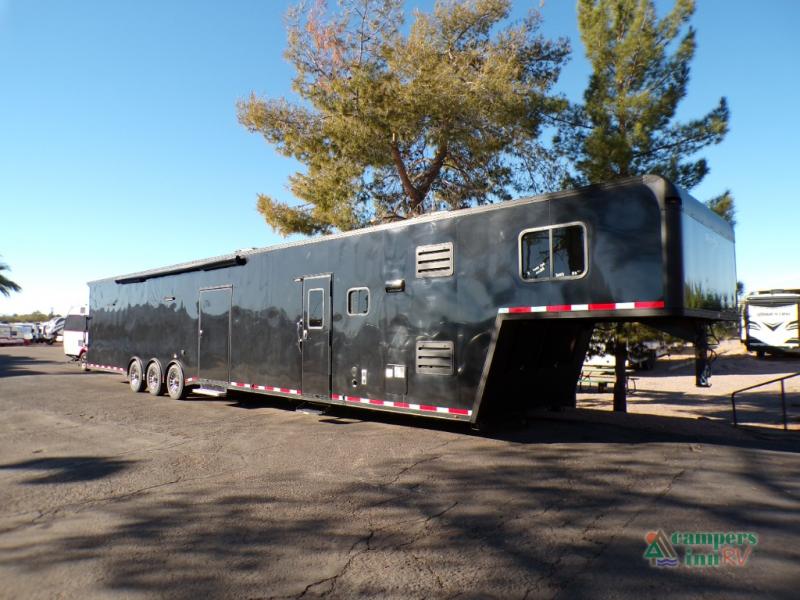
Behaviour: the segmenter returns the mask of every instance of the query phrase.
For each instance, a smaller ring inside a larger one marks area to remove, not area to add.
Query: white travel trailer
[[[0,345],[8,345],[16,342],[16,337],[12,335],[12,329],[11,325],[3,321],[0,325]]]
[[[63,333],[63,347],[65,355],[70,358],[81,362],[81,366],[85,369],[86,360],[86,354],[88,347],[89,340],[88,335],[88,316],[85,314],[70,314],[65,319]]]
[[[773,354],[800,352],[800,339],[798,339],[798,320],[800,309],[800,289],[778,289],[755,292],[747,296],[742,305],[741,340],[746,346],[748,351],[755,352],[760,359],[768,353]]]

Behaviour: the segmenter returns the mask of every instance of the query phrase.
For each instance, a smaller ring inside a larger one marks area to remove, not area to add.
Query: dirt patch
[[[635,391],[628,396],[628,409],[629,413],[679,417],[691,419],[708,419],[732,422],[731,394],[736,391],[788,375],[800,372],[800,357],[768,357],[760,360],[753,354],[749,354],[739,340],[724,340],[716,350],[717,357],[712,366],[713,374],[710,388],[695,388],[693,355],[690,350],[660,358],[653,370],[637,372],[631,384]],[[736,398],[737,416],[739,421],[750,426],[769,428],[782,428],[781,384],[776,382],[747,392],[737,393]],[[800,432],[800,377],[784,381],[784,394],[789,428]],[[610,389],[606,392],[591,391],[578,394],[578,407],[599,410],[612,410],[612,395]]]

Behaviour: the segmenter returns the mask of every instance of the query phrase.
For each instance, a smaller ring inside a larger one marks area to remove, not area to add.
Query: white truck
[[[800,339],[798,339],[798,319],[800,311],[800,289],[778,289],[772,290],[758,291],[747,296],[742,304],[741,321],[741,340],[750,352],[755,352],[760,359],[767,354],[788,354],[800,352]]]

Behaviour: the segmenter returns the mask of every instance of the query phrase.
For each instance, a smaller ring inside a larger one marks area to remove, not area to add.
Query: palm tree
[[[7,278],[0,273],[0,293],[8,297],[12,291],[20,291],[21,287],[16,283]],[[0,272],[11,269],[4,263],[0,263]]]

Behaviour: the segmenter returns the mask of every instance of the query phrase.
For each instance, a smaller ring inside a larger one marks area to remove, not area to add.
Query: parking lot
[[[384,598],[631,598],[654,597],[796,598],[800,584],[800,442],[797,432],[735,430],[722,420],[584,410],[542,414],[528,423],[478,437],[461,425],[344,409],[318,415],[296,412],[292,403],[267,397],[175,400],[130,392],[122,376],[80,371],[57,347],[0,347],[0,598],[168,597],[295,598],[370,596]],[[658,532],[751,532],[759,541],[742,565],[656,567],[644,558],[647,533]]]

